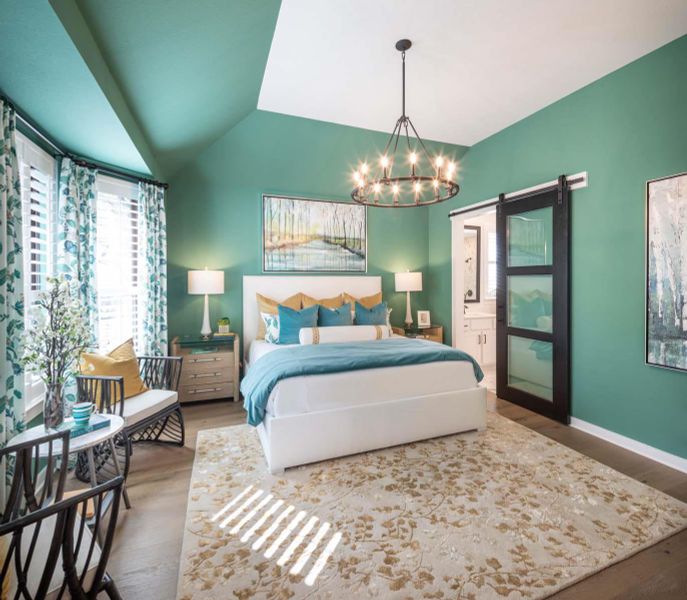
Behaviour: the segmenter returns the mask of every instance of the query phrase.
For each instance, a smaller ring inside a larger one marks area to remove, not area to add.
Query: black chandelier
[[[396,122],[394,129],[379,160],[379,167],[376,173],[367,162],[362,162],[352,175],[356,186],[351,194],[353,200],[362,205],[391,208],[406,208],[436,204],[447,200],[457,195],[460,188],[454,178],[456,174],[456,163],[438,154],[432,159],[410,118],[405,112],[405,54],[412,44],[410,40],[402,39],[397,42],[395,46],[402,54],[402,114]],[[396,160],[397,152],[400,156],[399,141],[403,147],[403,136],[408,150],[406,172],[401,174],[402,160]],[[416,141],[414,147],[411,141],[411,131]]]

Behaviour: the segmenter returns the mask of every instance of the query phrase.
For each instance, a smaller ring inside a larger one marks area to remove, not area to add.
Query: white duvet
[[[282,417],[329,410],[345,407],[368,404],[371,397],[376,403],[422,396],[444,392],[475,388],[477,384],[472,365],[469,361],[445,361],[419,365],[379,368],[348,372],[296,377],[282,380],[275,387],[268,400],[267,413],[274,417]],[[248,355],[249,367],[266,354],[273,351],[288,351],[289,345],[277,345],[256,339],[250,346]]]

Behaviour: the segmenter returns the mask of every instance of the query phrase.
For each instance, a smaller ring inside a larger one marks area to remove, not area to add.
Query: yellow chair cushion
[[[347,293],[344,293],[344,303],[353,303],[358,302],[366,308],[370,309],[382,302],[382,292],[364,297],[356,298]]]
[[[317,299],[308,296],[302,293],[302,302],[303,308],[307,308],[314,305],[318,304],[326,307],[332,309],[340,308],[343,304],[343,294],[340,294],[334,297],[329,298]]]
[[[274,315],[278,314],[278,305],[282,305],[295,310],[301,310],[302,306],[302,293],[295,294],[280,302],[273,300],[256,292],[256,296],[258,307],[258,327],[256,339],[265,339],[265,323],[261,316],[261,313],[271,314]]]
[[[82,375],[99,376],[122,376],[124,380],[124,399],[143,393],[148,390],[141,378],[132,340],[128,340],[113,350],[107,356],[95,353],[82,353],[80,360],[80,370]]]

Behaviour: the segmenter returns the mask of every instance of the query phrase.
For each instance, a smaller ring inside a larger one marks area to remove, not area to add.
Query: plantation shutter
[[[30,326],[32,308],[39,293],[47,288],[47,278],[52,275],[54,242],[53,219],[56,173],[56,161],[53,157],[20,133],[17,133],[17,155],[20,173],[20,189],[22,205],[22,233],[24,272],[25,317],[27,330]],[[25,411],[40,403],[44,389],[44,385],[36,373],[25,372]]]
[[[27,307],[33,304],[38,293],[46,288],[47,280],[51,273],[52,263],[52,231],[51,222],[52,188],[54,184],[54,159],[48,155],[43,156],[39,149],[30,147],[25,143],[20,153],[21,193],[22,201],[25,290]]]
[[[139,324],[139,309],[138,305],[139,279],[138,249],[139,245],[139,214],[138,189],[136,184],[100,175],[98,179],[97,224],[97,270],[98,308],[99,314],[98,337],[101,350],[107,351],[131,338],[138,340]]]

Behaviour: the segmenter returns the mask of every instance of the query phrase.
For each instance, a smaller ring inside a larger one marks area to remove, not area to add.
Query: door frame
[[[508,243],[506,222],[509,215],[545,207],[552,206],[553,248],[553,261],[551,266],[535,266],[498,268],[497,306],[497,396],[566,424],[570,422],[570,218],[569,189],[565,176],[560,176],[555,187],[551,187],[508,198],[501,194],[497,208],[497,253],[499,267],[505,265]],[[551,342],[553,347],[553,401],[548,401],[522,390],[507,385],[508,335],[522,336],[530,339]],[[507,321],[508,302],[507,283],[508,275],[552,275],[553,328],[551,333],[510,327]]]

